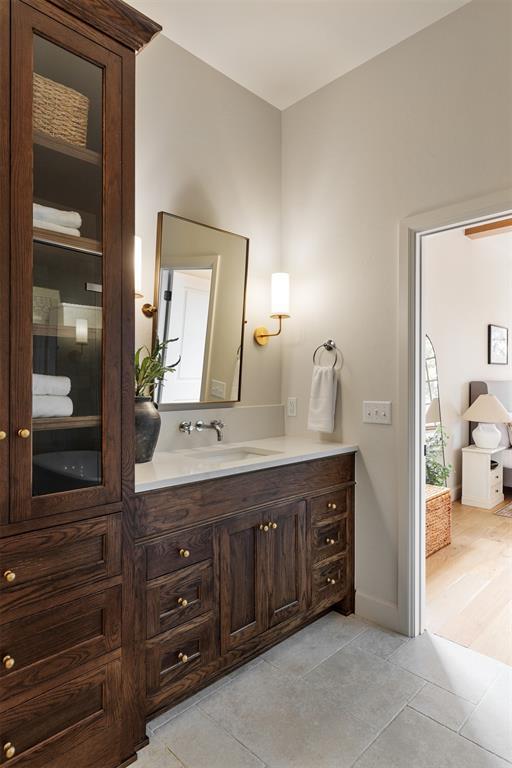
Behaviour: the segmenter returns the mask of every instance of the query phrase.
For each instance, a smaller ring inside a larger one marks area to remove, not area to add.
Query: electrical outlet
[[[363,401],[363,422],[366,423],[390,425],[392,423],[391,408],[391,401]]]
[[[295,397],[288,397],[287,402],[287,413],[288,417],[296,417],[297,415],[297,398]]]

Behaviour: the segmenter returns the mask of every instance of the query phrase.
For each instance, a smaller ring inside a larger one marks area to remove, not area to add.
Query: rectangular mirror
[[[165,364],[170,365],[179,360],[174,372],[167,374],[163,382],[155,389],[155,399],[160,404],[185,404],[235,402],[240,399],[245,303],[249,240],[245,237],[160,211],[158,219],[155,295],[157,311],[154,317],[153,334],[161,341],[172,339],[165,349]]]

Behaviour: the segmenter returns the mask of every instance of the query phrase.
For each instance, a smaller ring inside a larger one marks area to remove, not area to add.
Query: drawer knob
[[[10,759],[14,757],[16,753],[16,750],[14,746],[11,742],[6,742],[3,747],[4,754],[7,759]]]
[[[268,532],[269,530],[269,525],[265,524],[260,524],[259,529],[260,531],[264,532]]]
[[[16,573],[8,568],[3,574],[3,576],[6,582],[11,583],[15,581],[16,577]]]
[[[331,538],[327,537],[329,538],[326,538],[326,545],[334,545],[336,543],[335,539]]]
[[[17,433],[19,437],[23,439],[27,439],[29,438],[31,433],[29,429],[27,428],[20,428]]]
[[[276,522],[272,522],[270,525],[270,527],[273,529],[271,530],[276,530],[278,528],[278,524]]]
[[[179,597],[177,603],[182,607],[187,607],[188,603],[188,601],[186,598],[180,597]]]
[[[6,439],[7,437],[7,433],[5,431],[1,430],[0,431],[0,441],[2,441]]]
[[[183,549],[183,548],[179,550],[179,553],[180,557],[185,558],[191,557],[190,556],[190,551],[187,549]]]
[[[334,585],[336,584],[336,580],[335,579],[331,577],[327,577],[326,582],[329,585]]]
[[[8,654],[3,657],[2,662],[3,665],[6,670],[10,670],[14,667],[15,663],[15,661],[13,657]]]
[[[330,510],[336,510],[337,508],[337,507],[336,503],[332,502],[328,502],[327,504],[327,508]]]
[[[184,664],[188,662],[188,657],[185,653],[181,652],[178,654],[178,658],[180,662]]]

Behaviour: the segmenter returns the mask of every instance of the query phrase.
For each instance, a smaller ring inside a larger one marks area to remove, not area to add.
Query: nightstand
[[[502,453],[504,448],[489,449],[479,448],[473,445],[462,449],[463,460],[462,493],[462,504],[487,509],[491,509],[504,501],[503,488],[503,474]]]

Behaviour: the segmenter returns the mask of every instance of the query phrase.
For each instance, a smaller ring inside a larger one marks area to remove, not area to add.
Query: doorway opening
[[[426,630],[512,665],[512,352],[512,218],[502,215],[418,234],[416,248],[418,276],[416,292],[418,307],[416,370],[417,383],[416,438],[418,473],[416,552],[419,560],[419,632]]]

